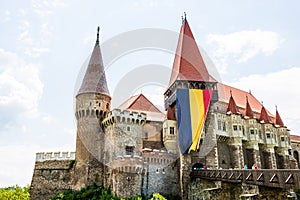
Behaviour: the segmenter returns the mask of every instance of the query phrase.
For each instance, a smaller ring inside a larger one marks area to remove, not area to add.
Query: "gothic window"
[[[98,107],[101,107],[101,103],[97,104],[100,106]]]
[[[259,137],[261,140],[262,137],[261,130],[259,130]]]
[[[221,123],[224,125],[222,127],[223,131],[226,131],[226,123],[225,122]]]
[[[90,102],[90,106],[92,106],[92,102]]]
[[[269,138],[271,137],[269,132],[268,134],[267,132],[266,137]]]
[[[218,120],[217,122],[218,130],[221,130],[222,128],[221,120]]]
[[[254,134],[254,130],[252,128],[250,131],[250,134],[254,135],[252,134]]]
[[[132,155],[133,153],[134,147],[132,146],[127,146],[125,147],[126,155]]]
[[[170,127],[170,134],[173,135],[174,135],[174,127]]]
[[[240,124],[239,126],[239,131],[243,130],[242,129],[242,126]]]
[[[148,139],[148,132],[145,132],[145,139]]]
[[[236,131],[238,130],[238,126],[237,125],[233,125],[233,130]]]
[[[130,131],[130,126],[127,126],[127,131]]]
[[[281,141],[285,141],[285,138],[283,137],[281,137]]]

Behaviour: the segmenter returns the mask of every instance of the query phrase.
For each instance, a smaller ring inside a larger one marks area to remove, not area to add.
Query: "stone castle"
[[[171,194],[180,196],[184,199],[191,199],[191,182],[190,173],[193,168],[202,168],[205,164],[206,168],[241,169],[246,165],[250,167],[254,164],[263,169],[281,169],[298,168],[300,139],[295,136],[292,145],[289,130],[284,124],[276,108],[275,115],[268,111],[252,94],[218,82],[209,73],[187,21],[184,17],[182,24],[172,70],[171,77],[165,77],[170,80],[164,95],[166,112],[162,112],[142,94],[131,97],[119,107],[111,109],[111,97],[108,89],[99,42],[99,28],[97,38],[84,78],[76,97],[76,110],[75,114],[77,121],[76,152],[61,152],[37,153],[35,167],[30,190],[31,199],[48,199],[57,192],[69,189],[77,190],[89,184],[95,183],[111,188],[113,192],[122,197],[128,197],[139,195],[150,196],[154,191],[166,195]],[[201,89],[214,90],[204,128],[201,135],[200,150],[183,156],[178,148],[176,97],[176,88]]]

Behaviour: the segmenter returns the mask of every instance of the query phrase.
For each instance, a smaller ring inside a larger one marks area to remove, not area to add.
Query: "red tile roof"
[[[91,56],[85,75],[80,88],[77,95],[84,93],[99,93],[104,94],[109,96],[109,91],[107,85],[104,67],[103,64],[101,52],[99,44],[99,27],[98,29],[97,38],[96,43]]]
[[[236,104],[232,95],[231,94],[229,101],[226,113],[239,114],[240,114],[239,110]]]
[[[293,141],[300,142],[300,136],[296,135],[290,135],[290,140]]]
[[[254,114],[252,109],[250,105],[248,100],[248,96],[246,96],[246,103],[245,116],[246,116],[250,118],[254,118]]]
[[[177,46],[176,53],[174,60],[172,71],[169,83],[169,86],[173,84],[175,80],[201,81],[208,82],[210,79],[210,77],[205,64],[202,57],[187,20],[185,20],[182,25],[181,28]]]
[[[240,112],[245,116],[246,111],[246,107],[247,103],[246,96],[247,96],[249,104],[251,105],[251,110],[253,111],[254,117],[255,118],[259,118],[261,111],[262,106],[260,102],[250,93],[231,86],[230,86],[220,83],[217,84],[218,89],[218,93],[219,101],[223,102],[228,104],[231,95],[230,92],[231,91],[234,98],[236,104]],[[268,115],[273,119],[275,120],[275,117],[268,111],[267,110]]]
[[[264,106],[262,106],[261,111],[260,117],[259,120],[264,122],[265,123],[272,123],[272,121],[266,110]]]
[[[140,94],[131,97],[119,106],[118,108],[122,110],[129,109],[127,110],[145,111],[155,112],[162,113],[155,105],[142,94]]]
[[[169,105],[167,109],[167,115],[166,113],[167,120],[176,120],[175,115],[171,107]]]
[[[283,127],[284,125],[284,124],[281,118],[277,109],[277,106],[276,108],[276,113],[275,120],[275,124]]]

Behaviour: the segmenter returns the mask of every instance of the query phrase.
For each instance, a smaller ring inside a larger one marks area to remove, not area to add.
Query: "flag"
[[[204,126],[204,124],[210,103],[212,92],[211,90],[189,89],[177,89],[176,94],[177,119],[178,127],[178,141],[180,149],[182,154],[186,154],[193,150],[198,150],[201,133]]]

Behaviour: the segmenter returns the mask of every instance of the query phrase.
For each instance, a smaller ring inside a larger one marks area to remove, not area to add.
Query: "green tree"
[[[5,188],[0,188],[0,200],[29,200],[30,198],[29,190],[30,186],[25,186],[27,187],[22,188],[16,185],[16,186],[9,187]]]

